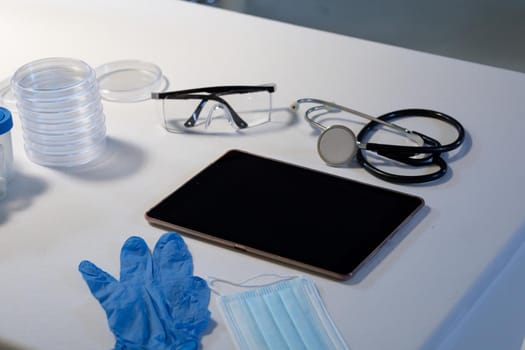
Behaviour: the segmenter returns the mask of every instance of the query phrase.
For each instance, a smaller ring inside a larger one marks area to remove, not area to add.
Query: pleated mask
[[[289,349],[325,350],[332,349],[349,349],[328,313],[313,281],[307,277],[288,277],[287,279],[235,294],[223,295],[211,286],[215,282],[223,282],[244,287],[249,287],[245,283],[237,284],[222,279],[212,278],[208,280],[210,287],[218,296],[218,303],[223,314],[224,319],[238,349],[246,350]]]

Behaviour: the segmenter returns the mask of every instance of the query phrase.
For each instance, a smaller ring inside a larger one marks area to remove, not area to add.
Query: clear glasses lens
[[[161,102],[161,112],[163,124],[168,131],[178,133],[206,133],[215,132],[220,133],[227,132],[231,132],[239,129],[232,116],[228,107],[222,103],[214,100],[188,99],[163,99]],[[271,93],[266,91],[258,92],[219,95],[237,114],[250,128],[269,122],[271,117]]]

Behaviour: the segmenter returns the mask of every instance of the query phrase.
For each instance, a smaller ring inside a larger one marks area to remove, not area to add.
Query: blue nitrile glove
[[[185,243],[180,235],[174,232],[168,232],[163,235],[156,244],[152,255],[143,238],[133,236],[127,239],[121,250],[121,269],[119,281],[90,262],[82,261],[79,266],[79,270],[94,296],[105,310],[110,328],[116,338],[115,349],[137,350],[154,349],[177,349],[192,350],[198,348],[200,338],[210,319],[208,308],[210,296],[210,290],[206,282],[201,278],[193,275],[193,266],[192,257]]]

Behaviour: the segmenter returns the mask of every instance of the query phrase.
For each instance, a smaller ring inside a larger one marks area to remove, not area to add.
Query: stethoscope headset
[[[356,110],[327,101],[311,98],[302,98],[292,104],[291,108],[296,111],[300,103],[313,103],[318,104],[305,112],[305,120],[312,126],[321,132],[317,144],[318,153],[325,163],[331,166],[341,166],[346,165],[355,157],[361,166],[373,175],[386,181],[397,183],[422,183],[437,180],[447,173],[447,164],[441,155],[459,147],[465,139],[465,132],[463,126],[454,118],[441,112],[425,109],[406,109],[394,111],[378,117],[374,117]],[[436,119],[452,126],[458,132],[455,140],[447,144],[443,145],[437,140],[424,134],[407,129],[391,122],[396,119],[416,116]],[[365,155],[365,151],[371,151],[381,156],[412,167],[422,167],[437,166],[436,170],[429,173],[414,175],[404,175],[391,173],[379,168],[371,163]],[[343,125],[334,125],[328,126],[316,121],[312,113],[326,113],[344,111],[369,120],[369,121],[356,136],[351,129]],[[405,136],[415,142],[418,146],[411,146],[365,142],[379,125],[385,126]]]

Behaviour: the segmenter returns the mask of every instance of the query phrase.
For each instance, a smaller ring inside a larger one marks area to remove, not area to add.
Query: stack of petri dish
[[[103,153],[106,143],[106,132],[105,119],[95,70],[86,63],[77,59],[56,57],[37,60],[21,66],[14,74],[11,79],[11,89],[15,97],[17,110],[20,118],[24,140],[24,148],[30,160],[41,165],[55,167],[74,167],[89,163],[97,158]]]

